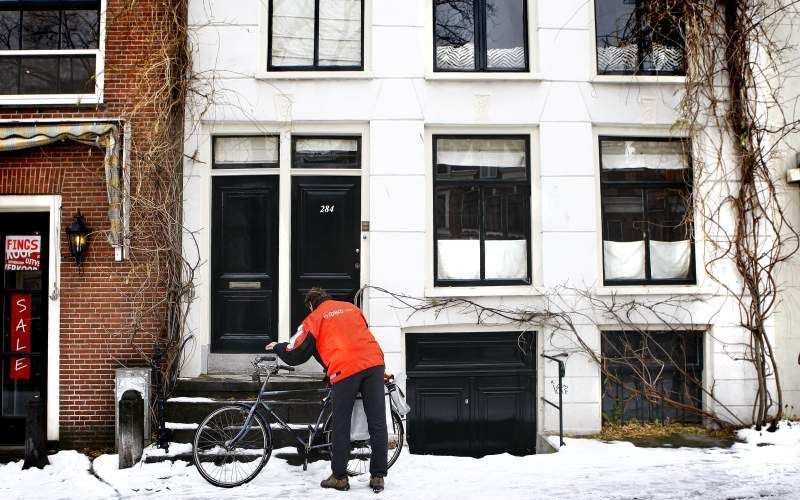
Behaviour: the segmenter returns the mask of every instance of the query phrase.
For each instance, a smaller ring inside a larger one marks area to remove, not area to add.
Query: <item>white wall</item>
[[[529,303],[553,286],[595,287],[602,282],[597,136],[602,133],[625,132],[640,135],[669,135],[680,96],[680,78],[599,78],[594,76],[593,3],[580,0],[531,0],[531,73],[522,75],[447,75],[431,73],[430,0],[374,0],[367,3],[366,71],[355,74],[267,74],[266,69],[266,0],[190,0],[190,17],[197,43],[196,70],[213,79],[213,97],[200,122],[187,125],[187,153],[197,155],[186,163],[187,180],[185,214],[187,226],[197,231],[202,257],[207,261],[210,191],[210,134],[222,131],[289,134],[310,125],[335,134],[345,126],[362,126],[368,141],[362,186],[369,188],[364,207],[371,225],[362,270],[368,284],[415,296],[471,295],[488,304]],[[531,135],[533,247],[534,286],[446,290],[433,288],[431,161],[430,134],[444,131],[525,133]],[[370,323],[385,350],[390,370],[404,370],[404,334],[429,330],[480,331],[471,318],[450,312],[433,319],[432,315],[409,317],[387,298],[371,292],[367,306]],[[600,381],[598,368],[584,355],[572,354],[567,363],[566,427],[569,432],[593,432],[600,428]],[[701,294],[707,302],[696,306],[686,324],[713,324],[714,336],[739,336],[737,311],[725,305],[724,295],[701,277],[697,286],[597,288],[607,298],[618,292],[646,298],[664,294]],[[720,399],[742,415],[751,399],[752,375],[709,336],[706,355],[706,385],[716,389]],[[197,298],[189,321],[201,345],[209,340],[208,264],[200,274]],[[539,394],[554,398],[555,365],[540,365]],[[599,349],[599,328],[589,324],[579,327],[587,344]],[[555,412],[541,409],[540,424],[547,432],[558,428]],[[199,347],[183,375],[196,375],[203,370]],[[540,346],[547,353],[561,351],[545,339]]]

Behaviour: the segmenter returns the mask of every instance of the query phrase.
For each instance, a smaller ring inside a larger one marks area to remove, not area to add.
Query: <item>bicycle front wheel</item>
[[[372,452],[369,439],[360,441],[351,441],[351,447],[349,453],[347,466],[346,469],[349,476],[357,476],[369,472],[369,464]],[[392,410],[391,413],[391,426],[387,421],[388,441],[388,447],[387,468],[391,468],[398,458],[402,450],[404,443],[404,429],[402,420],[399,414]],[[327,418],[323,431],[326,443],[331,444],[332,420],[332,415]]]
[[[272,447],[270,429],[259,414],[255,412],[246,432],[235,443],[233,440],[245,426],[250,408],[243,406],[227,406],[214,411],[205,418],[196,431],[194,439],[193,456],[195,465],[202,476],[213,485],[220,487],[235,487],[252,480],[264,466],[271,455]]]

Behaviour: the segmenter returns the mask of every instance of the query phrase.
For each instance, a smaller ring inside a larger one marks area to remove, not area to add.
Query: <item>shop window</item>
[[[608,285],[651,284],[690,284],[695,282],[695,267],[691,202],[691,171],[688,141],[679,140],[600,137],[604,283]]]
[[[434,71],[491,72],[515,71],[523,72],[528,70],[527,34],[527,0],[434,0]]]
[[[530,284],[530,185],[528,156],[529,142],[527,137],[466,136],[434,136],[434,175],[435,285],[469,285]]]
[[[219,136],[213,138],[213,168],[217,169],[234,168],[279,168],[279,136]]]
[[[603,381],[602,408],[604,419],[617,423],[632,420],[647,422],[658,421],[699,422],[703,419],[693,409],[702,409],[703,333],[694,331],[671,331],[663,332],[637,331],[633,332],[607,331],[602,333],[601,347],[603,359]]]
[[[100,1],[76,1],[28,2],[19,0],[0,2],[0,73],[3,77],[0,81],[0,95],[40,95],[95,94],[100,54]]]
[[[595,0],[595,15],[597,58],[597,72],[601,75],[685,75],[684,48],[680,11],[681,3],[673,0]]]
[[[329,70],[363,70],[364,24],[364,0],[270,0],[269,27],[270,44],[268,67],[269,71],[288,70],[313,70],[318,71]]]

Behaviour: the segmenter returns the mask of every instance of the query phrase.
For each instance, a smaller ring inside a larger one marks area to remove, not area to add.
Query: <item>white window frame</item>
[[[38,50],[0,50],[0,56],[51,55],[63,56],[68,55],[96,55],[95,74],[95,92],[84,94],[16,94],[0,95],[0,106],[31,105],[66,105],[99,104],[103,102],[104,92],[104,79],[106,28],[107,0],[101,0],[99,18],[99,40],[97,49]]]
[[[592,0],[590,3],[589,42],[590,56],[592,69],[591,74],[592,82],[599,83],[609,83],[636,84],[641,83],[683,85],[686,80],[686,76],[644,75],[604,75],[598,74],[597,59],[596,6],[597,0]]]
[[[538,9],[538,2],[534,0],[527,0],[527,42],[528,72],[496,72],[486,71],[464,72],[438,72],[434,71],[433,49],[434,45],[433,31],[434,27],[433,10],[433,0],[425,0],[422,4],[423,11],[420,15],[424,21],[424,42],[423,49],[425,65],[425,80],[493,80],[497,81],[508,80],[542,80],[539,58]]]
[[[425,289],[425,297],[459,297],[538,296],[542,294],[542,279],[543,275],[541,227],[541,177],[539,129],[534,126],[492,126],[488,127],[470,126],[466,127],[440,126],[425,127],[425,215],[425,260],[426,264]],[[527,153],[530,157],[530,222],[531,226],[530,239],[531,283],[523,285],[510,285],[494,286],[490,285],[468,286],[434,286],[434,271],[436,264],[433,253],[435,233],[433,222],[434,205],[433,176],[433,137],[439,135],[500,135],[504,136],[515,135],[528,136],[530,149]]]
[[[334,80],[338,79],[355,80],[373,78],[372,69],[372,0],[362,0],[364,5],[362,57],[364,69],[351,71],[323,71],[305,70],[295,71],[291,70],[269,71],[268,66],[268,59],[270,51],[271,35],[269,31],[269,11],[271,0],[264,0],[260,2],[259,29],[259,44],[257,69],[255,79],[286,80],[322,79]]]

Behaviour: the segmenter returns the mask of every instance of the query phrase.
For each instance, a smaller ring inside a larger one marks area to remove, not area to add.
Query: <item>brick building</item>
[[[0,445],[18,445],[23,442],[25,402],[39,392],[46,401],[47,439],[71,445],[111,442],[114,431],[114,368],[145,364],[144,356],[152,349],[152,335],[160,331],[160,310],[142,316],[138,311],[159,296],[158,284],[146,283],[131,259],[131,236],[137,244],[135,228],[143,219],[129,209],[127,183],[140,181],[129,173],[137,152],[147,148],[153,112],[142,104],[141,71],[156,57],[164,9],[173,8],[172,0],[150,0],[132,3],[124,0],[64,1],[21,0],[0,2],[0,237],[4,243],[3,324],[0,352],[2,395],[0,402]],[[80,267],[71,253],[66,231],[79,212],[91,233]],[[134,321],[140,334],[131,339],[131,326]],[[14,253],[16,241],[28,247]],[[145,301],[130,299],[134,293],[140,298],[144,289]]]

